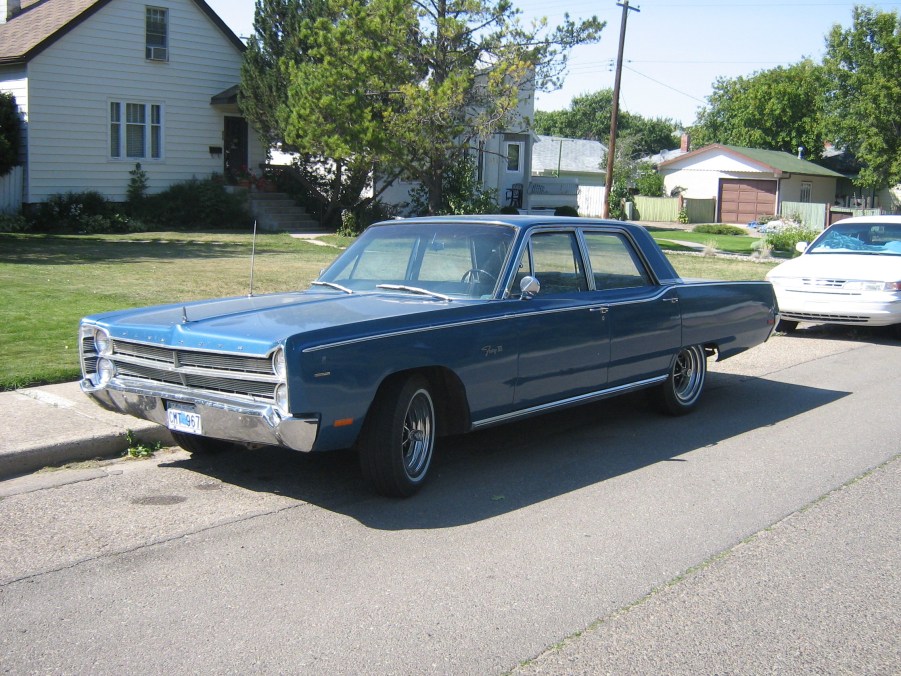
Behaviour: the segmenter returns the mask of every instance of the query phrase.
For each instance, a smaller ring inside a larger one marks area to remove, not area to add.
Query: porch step
[[[250,210],[256,219],[259,229],[265,231],[283,231],[291,233],[320,233],[325,231],[315,218],[311,217],[303,207],[298,206],[292,198],[282,193],[272,193],[248,192],[248,202]]]

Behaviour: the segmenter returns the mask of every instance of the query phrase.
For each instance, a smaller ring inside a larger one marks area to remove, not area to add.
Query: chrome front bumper
[[[166,426],[167,422],[166,406],[168,402],[192,405],[201,418],[204,436],[250,444],[272,445],[283,446],[297,451],[308,452],[312,450],[318,433],[319,421],[316,417],[286,417],[271,405],[242,402],[217,397],[192,395],[191,391],[183,391],[179,388],[140,388],[113,381],[102,387],[97,387],[88,379],[83,379],[80,383],[81,390],[106,409],[144,419]]]

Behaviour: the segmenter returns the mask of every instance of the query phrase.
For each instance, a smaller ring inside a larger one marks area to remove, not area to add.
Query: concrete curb
[[[114,457],[122,454],[129,448],[128,433],[132,434],[134,439],[146,443],[174,444],[168,430],[154,423],[107,411],[97,405],[81,392],[77,382],[0,393],[0,480],[33,472],[42,468],[83,460]]]

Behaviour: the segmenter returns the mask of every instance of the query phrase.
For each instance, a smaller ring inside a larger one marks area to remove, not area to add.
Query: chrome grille
[[[118,340],[113,340],[113,352],[109,359],[114,362],[116,369],[116,378],[143,383],[182,387],[199,392],[231,395],[256,401],[275,402],[275,390],[280,380],[274,373],[271,359],[266,357],[256,357],[179,349]],[[87,338],[84,343],[85,371],[96,368],[97,357],[93,354],[93,341]]]

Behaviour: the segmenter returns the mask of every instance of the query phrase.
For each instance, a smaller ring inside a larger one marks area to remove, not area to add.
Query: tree
[[[783,151],[795,154],[799,146],[804,148],[807,156],[813,158],[821,157],[826,137],[822,120],[825,101],[826,75],[824,68],[808,59],[797,64],[758,72],[749,77],[717,78],[706,106],[699,111],[697,124],[691,130],[693,140],[698,145],[717,143]]]
[[[8,174],[14,166],[18,164],[21,139],[20,130],[20,121],[17,104],[14,95],[8,92],[0,92],[0,177]]]
[[[901,18],[898,13],[858,6],[852,11],[853,23],[849,30],[835,25],[827,38],[827,47],[824,63],[830,83],[826,113],[826,124],[836,145],[847,147],[863,165],[857,181],[861,186],[879,188],[901,182]]]
[[[597,40],[604,24],[594,19],[577,23],[565,17],[563,25],[548,33],[545,21],[523,29],[509,0],[395,0],[332,0],[329,17],[303,20],[300,35],[310,45],[309,58],[295,64],[283,58],[289,80],[288,103],[279,121],[286,140],[302,151],[326,156],[336,160],[377,164],[383,172],[400,174],[420,182],[428,192],[429,212],[436,213],[442,210],[444,175],[462,150],[517,121],[518,105],[530,88],[547,89],[559,86],[570,47]]]
[[[535,111],[534,131],[541,134],[592,140],[597,140],[608,146],[613,102],[612,89],[605,89],[575,97],[566,111]],[[629,138],[631,151],[639,156],[650,155],[679,144],[675,133],[681,126],[679,122],[666,118],[656,118],[652,119],[622,111],[619,116],[617,140]]]

